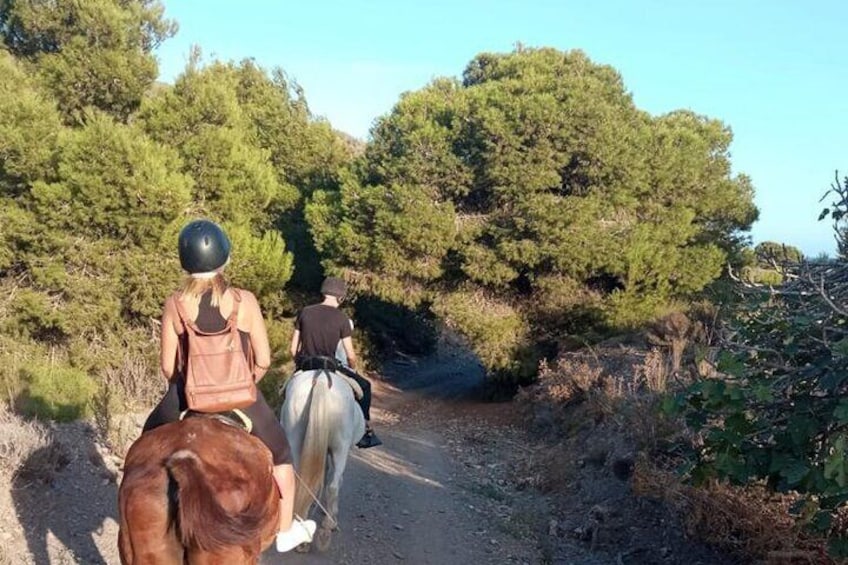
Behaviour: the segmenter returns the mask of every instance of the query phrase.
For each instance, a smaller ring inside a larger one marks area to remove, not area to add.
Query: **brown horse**
[[[125,473],[119,491],[120,530],[118,543],[122,565],[201,564],[205,565],[256,564],[261,552],[274,540],[279,520],[279,495],[273,479],[271,454],[259,440],[241,429],[213,418],[197,417],[159,427],[142,435],[130,448],[124,464]]]

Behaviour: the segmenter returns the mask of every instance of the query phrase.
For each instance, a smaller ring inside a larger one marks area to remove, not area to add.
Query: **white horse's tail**
[[[328,417],[328,405],[330,401],[329,390],[329,376],[322,373],[314,381],[305,412],[306,422],[298,471],[300,479],[297,483],[294,508],[295,513],[305,519],[314,498],[320,498],[325,479],[325,473],[331,427]]]

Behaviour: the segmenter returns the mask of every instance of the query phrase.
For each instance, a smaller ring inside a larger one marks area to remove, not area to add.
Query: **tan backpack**
[[[238,408],[244,408],[254,403],[257,397],[257,390],[253,375],[252,348],[248,350],[246,358],[237,325],[238,313],[241,300],[240,294],[233,289],[233,307],[224,329],[218,332],[204,332],[188,317],[177,295],[173,297],[177,311],[186,333],[187,353],[178,348],[178,366],[183,368],[186,380],[185,391],[188,408],[193,411],[209,413],[222,412]]]

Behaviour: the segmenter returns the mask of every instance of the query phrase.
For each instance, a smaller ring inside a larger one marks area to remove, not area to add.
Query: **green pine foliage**
[[[54,102],[36,88],[32,79],[12,56],[6,52],[0,50],[0,172],[4,183],[2,187],[4,195],[17,193],[27,181],[49,175],[52,169],[61,122]],[[25,123],[27,128],[19,127]]]
[[[155,142],[135,127],[116,123],[110,117],[100,114],[90,114],[82,128],[66,131],[61,140],[56,183],[36,181],[31,190],[34,207],[43,227],[86,235],[93,239],[109,238],[136,246],[149,247],[157,241],[168,224],[176,219],[190,203],[192,178],[178,172],[181,162],[176,152]]]
[[[174,147],[182,159],[182,171],[196,181],[194,193],[198,213],[241,224],[259,219],[260,228],[271,225],[273,210],[291,207],[297,197],[297,190],[292,185],[281,185],[270,161],[269,152],[252,142],[250,124],[241,107],[236,93],[237,81],[229,66],[216,64],[202,70],[191,66],[177,80],[173,88],[163,90],[146,100],[140,114],[140,121],[153,138],[161,144]]]
[[[232,273],[232,281],[235,285],[251,290],[257,297],[265,309],[266,315],[281,315],[285,305],[283,288],[291,276],[293,269],[293,258],[286,248],[280,232],[272,230],[263,232],[260,236],[255,236],[246,227],[235,225],[225,225],[234,249],[228,271]]]
[[[144,94],[156,78],[158,70],[153,51],[159,44],[176,32],[176,25],[163,17],[164,7],[156,0],[88,0],[76,2],[52,2],[41,0],[1,0],[0,5],[0,34],[8,51],[31,68],[35,77],[52,93],[66,120],[74,121],[80,118],[82,110],[93,107],[108,113],[119,119],[126,119],[139,105]]]
[[[437,319],[464,334],[492,375],[511,381],[532,378],[538,357],[550,354],[566,336],[633,327],[705,288],[741,248],[742,235],[756,217],[749,180],[730,173],[730,130],[721,122],[683,110],[655,117],[636,108],[618,73],[578,52],[520,48],[511,54],[478,54],[459,79],[437,79],[419,91],[407,93],[375,126],[364,148],[311,114],[303,92],[282,70],[266,71],[252,61],[203,63],[198,49],[173,85],[156,84],[154,48],[176,31],[156,0],[84,0],[65,4],[0,0],[0,94],[0,285],[16,298],[0,305],[0,328],[24,344],[58,350],[71,368],[96,373],[120,367],[127,350],[155,365],[156,326],[163,299],[178,285],[181,275],[173,245],[181,226],[194,217],[207,217],[224,223],[233,241],[231,279],[256,293],[271,320],[290,315],[296,304],[315,291],[324,272],[344,273],[360,297]]]
[[[528,324],[522,317],[520,312],[508,304],[496,301],[497,299],[472,290],[461,290],[439,296],[433,306],[433,310],[448,326],[460,331],[468,338],[472,348],[480,360],[494,375],[521,376],[527,379],[535,373],[535,363],[529,367],[521,363],[523,350],[527,343]]]
[[[88,381],[126,383],[126,392],[152,388],[130,381],[141,378],[158,383],[157,336],[162,303],[182,279],[176,252],[178,230],[189,220],[204,216],[224,223],[233,243],[230,278],[259,296],[275,339],[275,350],[283,350],[287,327],[276,319],[292,309],[284,290],[296,268],[288,242],[292,238],[304,249],[311,250],[303,219],[303,196],[335,183],[352,154],[351,144],[322,120],[313,119],[301,90],[280,71],[267,72],[252,62],[201,64],[197,55],[173,85],[153,85],[157,72],[153,48],[176,31],[156,0],[84,0],[66,3],[0,0],[0,95],[0,291],[0,331],[5,337],[1,350],[4,390],[35,415],[59,418],[83,416],[90,409]],[[313,247],[302,264],[319,264]],[[67,390],[53,384],[67,380]],[[63,396],[74,406],[59,405]]]
[[[681,110],[654,117],[636,108],[616,70],[593,62],[580,52],[520,48],[510,54],[481,54],[469,63],[461,80],[437,79],[427,87],[404,95],[392,111],[377,122],[363,157],[336,189],[317,192],[306,207],[313,237],[328,269],[346,273],[352,281],[383,299],[415,305],[433,303],[438,315],[464,333],[478,349],[504,340],[512,365],[499,354],[485,361],[489,369],[499,372],[520,365],[519,341],[538,348],[567,325],[558,320],[571,318],[611,329],[639,326],[674,302],[697,293],[719,276],[728,254],[737,252],[741,235],[757,217],[750,181],[743,175],[732,176],[728,148],[733,135],[720,121]],[[480,323],[491,313],[474,305],[481,293],[500,305],[507,305],[522,322],[518,326]],[[556,307],[545,307],[546,297],[556,297]],[[470,317],[458,314],[470,309],[478,314]]]

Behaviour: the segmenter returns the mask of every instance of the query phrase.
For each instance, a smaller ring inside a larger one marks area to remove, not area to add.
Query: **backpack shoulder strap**
[[[177,316],[180,320],[184,331],[178,334],[176,352],[175,371],[184,373],[186,369],[186,353],[184,349],[186,345],[185,341],[191,333],[187,324],[187,317],[184,309],[180,301],[181,294],[179,291],[172,294],[168,299],[173,303]]]
[[[233,299],[233,303],[231,312],[227,320],[228,324],[234,327],[237,327],[237,324],[239,309],[242,299],[241,295],[238,289],[230,287],[232,293]]]
[[[189,318],[180,299],[181,293],[178,292],[171,296],[175,305],[176,310],[181,321],[186,328],[191,330],[196,333],[200,331],[198,329],[194,321]]]
[[[238,313],[242,300],[242,296],[239,289],[231,287],[231,290],[233,294],[233,304],[231,312],[227,322],[233,335],[234,340],[241,346],[241,338],[238,327]],[[253,373],[255,366],[255,361],[253,348],[250,342],[248,341],[245,353],[247,357],[247,361],[250,372]]]

